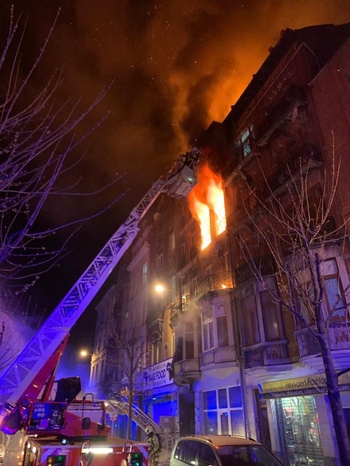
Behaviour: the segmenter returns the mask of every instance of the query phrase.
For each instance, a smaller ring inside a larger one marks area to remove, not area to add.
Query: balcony
[[[175,328],[178,322],[179,317],[185,312],[189,310],[190,304],[190,299],[191,299],[190,295],[182,295],[181,299],[177,297],[172,303],[168,306],[170,310],[170,324],[171,328]]]
[[[287,341],[283,340],[284,341],[272,342],[267,342],[254,346],[256,347],[243,348],[244,364],[245,368],[250,368],[262,366],[266,366],[289,363],[290,361],[288,354]]]
[[[350,349],[350,323],[331,323],[329,327],[329,333],[331,341],[331,350],[339,350]]]
[[[262,193],[257,191],[250,193],[244,201],[240,202],[238,207],[230,214],[227,220],[227,226],[229,230],[237,227],[243,220],[252,215],[255,210],[261,205]]]
[[[350,323],[336,323],[334,322],[329,325],[329,329],[330,345],[332,351],[343,350],[349,350],[350,346]],[[308,328],[304,328],[296,331],[295,333],[297,338],[299,348],[300,358],[316,355],[321,353],[320,346],[318,341],[313,335]]]
[[[306,104],[305,94],[304,90],[297,86],[292,86],[287,92],[280,102],[274,108],[269,110],[268,115],[256,130],[256,138],[258,146],[263,146],[268,142],[272,134],[278,129],[283,127],[295,108]]]
[[[222,290],[233,287],[232,278],[230,272],[225,271],[220,273],[208,275],[198,280],[197,286],[195,288],[195,300],[203,296],[209,292],[214,291]]]
[[[215,348],[211,350],[205,352],[201,354],[200,358],[201,362],[201,366],[206,366],[206,365],[223,363],[230,362],[236,362],[236,354],[234,346],[224,346],[226,347]]]
[[[249,136],[243,142],[239,139],[233,148],[233,156],[235,163],[235,167],[239,164],[243,162],[251,153],[255,153],[257,148],[255,138],[253,134],[249,134]]]
[[[285,161],[283,165],[280,169],[273,173],[271,177],[269,175],[269,186],[273,192],[282,186],[294,175],[300,176],[300,171],[304,166],[306,171],[313,167],[319,167],[322,163],[322,158],[320,153],[314,145],[308,143],[294,149],[291,153],[291,157]]]
[[[260,256],[253,259],[254,265],[246,262],[237,268],[234,273],[235,277],[235,282],[237,286],[238,286],[250,280],[255,278],[254,269],[255,268],[259,271],[258,273],[263,276],[270,275],[274,273],[275,269],[273,258],[271,254],[269,254],[264,256]]]
[[[178,361],[174,363],[174,373],[173,378],[175,383],[180,386],[183,385],[192,384],[198,380],[201,376],[199,365],[199,359],[190,359],[188,360],[184,360]]]

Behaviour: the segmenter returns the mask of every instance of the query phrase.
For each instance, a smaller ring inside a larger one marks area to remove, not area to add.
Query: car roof
[[[178,440],[188,439],[187,440],[191,439],[210,443],[216,446],[233,445],[255,445],[260,444],[253,439],[244,437],[225,435],[189,435],[182,437]]]

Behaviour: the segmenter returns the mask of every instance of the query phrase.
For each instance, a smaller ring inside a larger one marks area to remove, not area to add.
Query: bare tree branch
[[[343,288],[335,271],[332,271],[337,281],[332,283],[332,288],[327,290],[327,268],[332,257],[328,251],[337,248],[339,257],[347,239],[345,232],[346,220],[338,221],[338,225],[333,221],[341,163],[335,156],[335,145],[333,140],[333,156],[328,166],[315,163],[310,159],[300,158],[297,172],[287,166],[287,182],[274,189],[271,185],[264,171],[261,161],[257,158],[257,163],[262,175],[261,191],[253,190],[249,185],[250,193],[255,199],[256,209],[251,209],[250,205],[244,203],[248,224],[245,230],[236,234],[236,240],[240,247],[245,260],[249,265],[256,280],[264,290],[268,290],[277,304],[286,311],[292,312],[298,329],[307,329],[318,342],[326,376],[328,393],[339,447],[342,458],[350,458],[350,444],[342,411],[337,370],[332,350],[334,344],[331,329],[340,327],[348,334],[349,328],[347,297],[350,283]],[[259,259],[259,253],[252,238],[259,238],[259,248],[269,252],[274,262],[274,275],[266,274]]]
[[[68,253],[66,248],[72,233],[62,245],[48,247],[50,238],[58,231],[92,219],[104,212],[120,199],[121,195],[99,211],[87,216],[71,220],[64,224],[48,228],[42,226],[43,209],[53,196],[94,196],[109,188],[121,178],[118,174],[110,184],[88,193],[76,191],[80,180],[67,183],[64,177],[84,158],[85,150],[78,151],[83,143],[104,121],[108,117],[108,113],[103,115],[91,128],[80,135],[79,126],[104,98],[113,83],[105,86],[89,105],[83,108],[80,101],[60,100],[58,94],[63,82],[63,75],[56,69],[39,89],[35,91],[34,80],[40,64],[47,50],[61,10],[59,10],[36,56],[23,74],[21,52],[25,37],[27,21],[22,25],[22,17],[15,18],[13,7],[10,12],[8,34],[0,55],[0,76],[2,84],[0,88],[0,277],[7,286],[17,288],[17,292],[25,291],[35,284],[39,277],[48,271]]]

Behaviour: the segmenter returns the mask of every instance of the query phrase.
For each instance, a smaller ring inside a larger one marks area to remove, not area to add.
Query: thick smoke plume
[[[151,177],[158,174],[163,166],[194,143],[196,138],[214,120],[222,120],[228,112],[268,54],[268,48],[276,43],[282,30],[327,22],[342,23],[350,20],[350,4],[348,0],[295,0],[291,2],[283,0],[240,1],[224,0],[161,0],[157,1],[143,0],[81,0],[19,1],[1,1],[1,15],[3,25],[8,16],[9,4],[14,3],[16,12],[27,17],[26,51],[34,53],[39,46],[57,11],[61,9],[59,22],[50,45],[42,75],[48,74],[54,68],[62,68],[65,76],[65,95],[91,99],[105,83],[115,79],[114,85],[100,112],[111,111],[110,119],[97,136],[94,145],[95,156],[91,161],[94,175],[103,180],[104,176],[121,169],[132,173],[132,180],[140,179],[140,170],[135,169],[135,162],[142,164]]]
[[[21,14],[26,27],[22,52],[24,69],[40,48],[59,9],[59,19],[42,64],[32,82],[33,94],[55,69],[62,70],[65,81],[59,98],[82,99],[82,104],[91,102],[103,86],[113,81],[112,88],[89,122],[91,127],[105,113],[110,112],[109,118],[90,139],[91,148],[77,176],[81,175],[86,186],[95,188],[108,183],[117,172],[127,172],[126,185],[120,187],[130,189],[130,194],[116,208],[93,225],[89,225],[89,240],[80,242],[73,254],[78,258],[62,278],[73,285],[78,269],[81,273],[109,237],[167,165],[181,153],[185,153],[213,120],[222,121],[269,53],[268,48],[276,44],[283,29],[293,29],[321,23],[344,23],[350,20],[350,0],[241,0],[37,0],[2,0],[0,8],[0,38],[4,44],[11,4],[14,4],[15,16]],[[63,222],[67,212],[73,213],[79,209],[72,202],[57,212],[53,210],[51,214],[53,220]],[[87,250],[84,255],[82,242]]]

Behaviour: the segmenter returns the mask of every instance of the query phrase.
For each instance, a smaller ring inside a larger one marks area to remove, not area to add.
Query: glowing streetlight
[[[93,355],[88,351],[89,350],[83,349],[81,351],[80,349],[79,355],[84,358],[88,356],[89,356]]]
[[[161,294],[165,292],[166,290],[165,286],[163,284],[159,283],[155,285],[155,291],[159,294]]]

